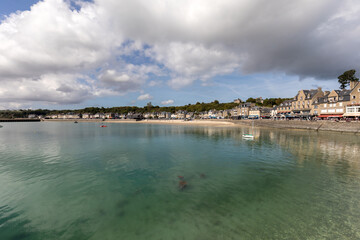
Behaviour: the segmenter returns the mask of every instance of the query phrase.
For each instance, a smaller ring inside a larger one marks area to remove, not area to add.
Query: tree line
[[[143,107],[130,106],[112,107],[108,108],[100,107],[89,107],[81,109],[71,110],[57,110],[39,109],[33,110],[29,109],[11,110],[0,110],[0,118],[26,118],[32,114],[46,116],[46,115],[61,114],[65,114],[70,112],[76,114],[81,114],[88,113],[92,114],[101,113],[107,113],[109,112],[122,114],[135,113],[139,113],[143,114],[147,112],[167,112],[174,113],[180,110],[188,112],[202,112],[212,110],[225,110],[235,108],[240,104],[232,102],[226,103],[221,103],[217,100],[213,100],[215,101],[209,103],[199,102],[182,106],[170,106],[166,107],[154,106],[150,103]],[[253,98],[249,98],[248,101],[256,103],[257,106],[270,107],[277,105],[288,99],[289,98],[272,98],[264,99],[262,103],[258,102]]]

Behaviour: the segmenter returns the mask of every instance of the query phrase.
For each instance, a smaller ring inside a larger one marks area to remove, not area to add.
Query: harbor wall
[[[232,122],[235,124],[251,126],[254,121],[254,127],[266,127],[270,128],[289,129],[301,129],[305,130],[324,131],[347,132],[360,134],[360,122],[345,122],[325,121],[327,120],[318,121],[294,120],[233,120]]]

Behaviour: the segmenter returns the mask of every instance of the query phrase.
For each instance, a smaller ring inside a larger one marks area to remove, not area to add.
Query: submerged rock
[[[187,182],[182,180],[180,182],[179,180],[179,185],[178,185],[180,190],[182,190],[187,186]]]
[[[106,214],[105,210],[101,208],[101,209],[98,210],[99,215],[103,216],[107,215]]]
[[[128,203],[129,205],[129,201],[125,199],[121,200],[119,200],[116,205],[118,208],[124,208]]]

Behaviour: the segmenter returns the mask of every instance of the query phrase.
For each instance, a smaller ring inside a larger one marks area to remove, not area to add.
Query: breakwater
[[[23,118],[15,119],[1,119],[0,117],[0,122],[40,122],[40,119],[21,119]]]
[[[301,129],[305,130],[324,131],[346,132],[360,134],[360,122],[346,122],[324,121],[317,121],[295,120],[253,120],[236,120],[232,121],[234,124],[251,126],[254,121],[254,127],[265,127],[269,128],[288,129]]]

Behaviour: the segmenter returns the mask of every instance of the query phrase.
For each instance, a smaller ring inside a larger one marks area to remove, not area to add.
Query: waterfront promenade
[[[278,129],[300,129],[304,130],[325,131],[346,132],[351,133],[360,134],[360,122],[338,122],[325,120],[317,121],[295,120],[253,120],[255,121],[249,120],[237,120],[233,121],[230,121],[234,123],[234,124],[251,126],[253,121],[255,127],[277,128]]]

